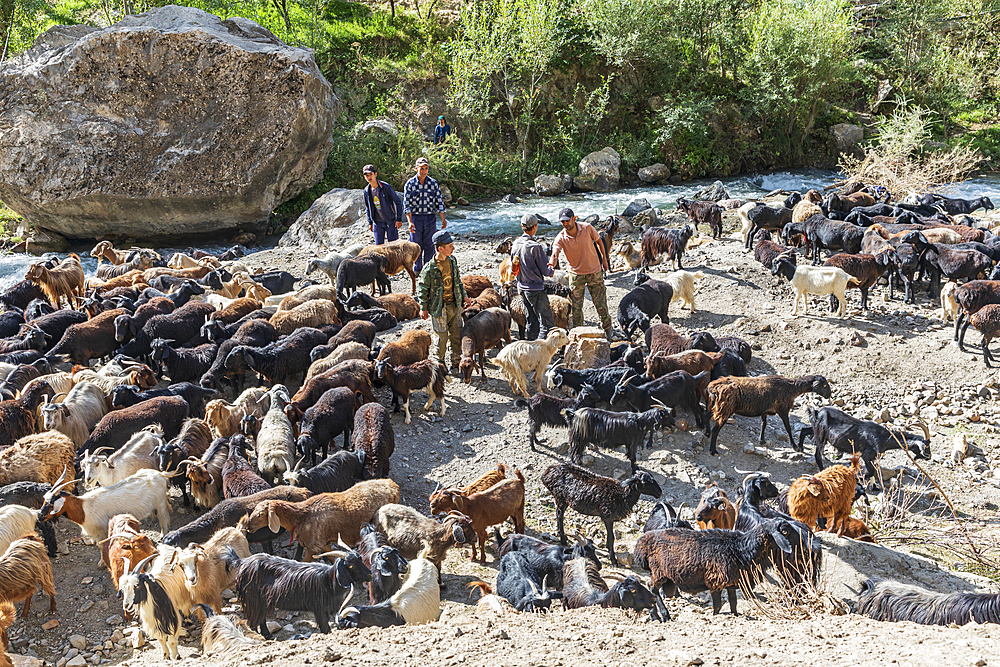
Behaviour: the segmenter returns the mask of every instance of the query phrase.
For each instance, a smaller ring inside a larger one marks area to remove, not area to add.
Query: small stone
[[[267,627],[268,631],[273,634],[281,630],[282,629],[282,625],[274,621],[267,621]]]
[[[985,659],[981,658],[975,662],[976,667],[985,667],[986,664],[987,666],[987,662]]]
[[[87,645],[86,636],[75,634],[70,636],[68,640],[71,646],[81,651],[85,650]]]
[[[88,585],[94,582],[94,578],[89,576],[82,579],[81,582],[82,585]]]
[[[67,662],[67,658],[60,658],[56,663],[56,667],[64,667]]]
[[[459,637],[466,633],[460,628],[462,627],[456,627],[455,630],[454,635],[455,637]]]
[[[582,466],[589,466],[593,464],[595,460],[593,456],[588,454],[584,454],[581,459]]]
[[[90,610],[90,609],[94,607],[94,602],[89,600],[86,602],[80,607],[79,612],[86,612]]]
[[[42,624],[41,628],[44,630],[50,630],[59,626],[59,622],[58,619],[52,619]]]
[[[76,648],[70,648],[66,653],[64,657],[69,660],[78,655],[80,651]]]
[[[86,659],[82,655],[78,655],[66,662],[66,667],[86,667],[88,663]]]
[[[570,448],[568,441],[563,441],[560,445],[557,451],[559,455],[564,455],[568,453]]]
[[[333,662],[341,659],[343,655],[333,649],[328,647],[324,654],[324,660],[328,662]]]

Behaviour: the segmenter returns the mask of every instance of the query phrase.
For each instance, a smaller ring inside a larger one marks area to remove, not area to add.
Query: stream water
[[[609,193],[584,193],[550,197],[529,196],[522,198],[520,203],[484,202],[449,210],[447,214],[450,230],[460,233],[520,235],[520,218],[527,213],[535,213],[555,222],[560,208],[571,207],[580,218],[593,214],[604,216],[623,211],[632,200],[644,198],[655,208],[674,209],[678,196],[689,196],[712,183],[715,179],[701,179],[677,185],[659,185],[625,189]],[[720,179],[733,198],[755,198],[777,189],[806,191],[811,188],[821,189],[839,178],[839,173],[829,170],[794,170],[762,174],[752,174]],[[977,177],[951,187],[947,192],[950,196],[967,197],[986,195],[1000,204],[1000,172]],[[21,280],[29,265],[37,258],[23,254],[0,255],[0,291]],[[96,270],[97,260],[89,256],[91,243],[71,249],[80,255],[85,272],[89,277]],[[204,244],[198,247],[210,252],[225,250],[223,246]],[[164,257],[187,248],[158,248]],[[272,246],[278,241],[275,236],[266,247]]]

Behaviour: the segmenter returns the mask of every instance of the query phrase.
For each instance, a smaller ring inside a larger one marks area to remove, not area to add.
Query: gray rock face
[[[340,249],[345,238],[365,232],[367,220],[362,189],[333,189],[317,199],[308,210],[301,214],[279,241],[278,245],[283,247],[296,246],[317,250],[322,249],[331,250]]]
[[[225,20],[194,8],[167,6],[129,17],[106,29],[57,26],[38,38],[33,48],[0,66],[0,199],[39,228],[77,239],[111,237],[158,239],[241,228],[260,231],[274,207],[306,190],[322,178],[335,120],[341,106],[308,50],[287,46],[267,30],[241,17]]]
[[[834,151],[838,155],[842,153],[857,154],[861,153],[859,145],[864,138],[864,130],[862,126],[844,123],[840,123],[830,127],[831,144]]]
[[[573,184],[573,179],[569,174],[557,175],[541,174],[534,179],[535,193],[541,196],[554,196],[569,191]]]
[[[647,199],[642,198],[640,199],[636,199],[631,202],[622,213],[622,217],[631,219],[636,216],[640,212],[651,208],[651,206]]]
[[[648,183],[655,183],[669,179],[671,173],[668,167],[662,163],[658,163],[639,169],[638,176],[641,181]]]
[[[692,199],[700,201],[711,201],[715,202],[730,199],[729,195],[721,181],[715,181],[712,185],[699,191],[692,196]]]
[[[616,190],[620,187],[620,176],[619,169],[621,162],[621,156],[612,148],[606,147],[598,151],[593,152],[584,157],[579,164],[579,175],[573,179],[573,186],[576,190],[606,192]]]
[[[398,127],[396,123],[390,120],[384,119],[374,119],[359,124],[354,131],[355,136],[361,136],[373,132],[380,132],[394,137],[398,135]]]

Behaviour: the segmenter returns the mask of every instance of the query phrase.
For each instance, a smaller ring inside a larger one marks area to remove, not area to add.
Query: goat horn
[[[154,553],[136,564],[132,571],[139,572],[143,571],[147,563],[153,559],[160,554]]]
[[[352,583],[350,587],[350,591],[348,595],[345,599],[343,603],[338,611],[337,616],[340,618],[344,610],[348,605],[350,601],[353,597],[354,591],[354,584]]]
[[[342,547],[345,552],[349,552],[353,549],[352,548],[343,542],[339,534],[338,533],[337,544]]]
[[[293,469],[293,473],[294,472],[299,470],[302,463],[304,460],[305,456],[303,453],[303,455],[296,463]]]
[[[613,572],[606,572],[602,575],[607,579],[613,579],[618,581],[622,581],[627,577],[619,573]]]
[[[124,557],[122,558],[124,565],[124,573],[128,574],[129,573],[131,572],[131,566],[130,561],[128,557]]]
[[[917,423],[923,432],[927,441],[930,441],[931,437],[927,423],[923,418],[919,417],[917,419]]]
[[[347,556],[347,553],[341,550],[334,550],[327,552],[314,555],[314,560],[319,558],[330,557],[339,558],[343,558]]]

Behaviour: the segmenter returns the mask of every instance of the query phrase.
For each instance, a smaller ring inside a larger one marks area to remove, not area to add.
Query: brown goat
[[[101,543],[102,562],[108,567],[114,588],[117,592],[119,579],[125,574],[125,558],[129,563],[134,564],[156,553],[156,546],[148,536],[141,533],[138,520],[130,514],[120,514],[109,519],[108,531],[109,537]],[[125,618],[129,619],[132,615],[126,611]]]
[[[330,543],[338,540],[347,544],[356,544],[360,539],[361,526],[371,521],[378,509],[384,505],[399,502],[400,494],[398,484],[388,479],[362,481],[344,492],[322,493],[298,503],[275,500],[263,501],[256,506],[247,521],[247,531],[251,533],[266,526],[276,533],[281,528],[288,530],[299,543],[300,550],[304,550],[303,562],[311,562],[314,555],[328,551]]]
[[[141,280],[142,271],[137,269],[128,272],[122,275],[108,280],[95,287],[95,293],[99,295],[106,293],[118,288],[127,287],[134,287],[141,290],[148,286],[145,280]],[[141,278],[137,283],[136,278]]]
[[[471,299],[477,298],[481,293],[487,289],[493,288],[493,283],[488,277],[480,275],[465,275],[461,277],[461,281],[468,297]]]
[[[736,518],[736,508],[729,499],[725,491],[714,482],[707,485],[701,496],[699,503],[695,511],[695,517],[700,530],[715,528],[730,530],[734,529]]]
[[[10,657],[6,652],[9,648],[9,640],[8,629],[12,623],[16,620],[16,609],[12,603],[3,600],[0,604],[0,639],[3,643],[3,649],[0,653],[0,667],[13,667],[13,663]]]
[[[35,282],[41,287],[43,292],[55,308],[61,308],[61,298],[65,297],[71,308],[77,308],[77,300],[83,298],[85,279],[80,260],[78,255],[70,252],[69,256],[52,269],[48,269],[41,263],[32,264],[25,275],[25,279]]]
[[[15,604],[23,599],[24,603],[20,616],[22,618],[29,612],[31,600],[39,585],[50,598],[49,614],[54,614],[56,610],[55,591],[50,562],[41,539],[34,533],[29,533],[11,544],[0,559],[0,598]]]
[[[455,509],[471,519],[472,527],[478,538],[480,552],[480,563],[486,563],[485,545],[488,538],[487,528],[504,522],[509,518],[514,519],[516,533],[524,533],[525,527],[524,512],[525,478],[520,469],[515,469],[515,478],[505,479],[487,490],[466,495],[461,491],[450,489],[441,492]],[[472,549],[471,559],[476,560],[476,545],[470,541]]]
[[[688,350],[676,354],[670,355],[660,352],[653,353],[646,359],[646,375],[650,378],[658,378],[668,373],[680,370],[686,371],[693,377],[704,371],[710,371],[696,386],[699,398],[707,404],[707,386],[711,380],[710,375],[716,363],[724,356],[724,352],[707,353],[700,350]]]
[[[851,466],[837,465],[831,466],[814,475],[804,476],[794,481],[788,491],[789,515],[816,531],[818,517],[822,516],[827,518],[827,525],[830,532],[836,530],[838,536],[843,536],[853,503],[860,467],[861,453],[855,452],[851,457]]]
[[[375,401],[371,383],[373,364],[365,360],[351,359],[340,363],[322,374],[312,377],[302,385],[285,408],[285,414],[293,424],[298,423],[307,409],[313,406],[327,390],[337,387],[347,387],[353,392],[361,392],[364,399],[362,404]]]
[[[234,300],[225,307],[209,315],[209,320],[216,320],[226,324],[230,324],[237,321],[260,308],[261,303],[255,299],[248,297],[243,297]]]
[[[384,295],[371,297],[375,300],[375,305],[386,310],[395,317],[398,322],[402,322],[415,319],[419,316],[420,309],[419,304],[412,296],[401,293],[392,293]]]
[[[393,276],[405,270],[411,278],[412,287],[411,294],[416,294],[416,275],[413,269],[414,264],[421,253],[421,247],[416,243],[406,240],[398,240],[379,245],[366,246],[357,256],[372,255],[379,255],[385,257],[386,261],[384,271],[387,276]],[[375,283],[372,282],[372,294],[375,295]]]
[[[463,317],[467,319],[489,308],[502,308],[503,304],[500,295],[494,288],[491,287],[484,290],[476,297],[471,299],[471,303],[463,312]]]
[[[102,259],[106,259],[113,265],[119,265],[125,262],[131,250],[120,250],[114,249],[111,241],[103,240],[98,243],[90,252],[90,256],[97,258],[99,265]]]
[[[427,359],[432,341],[431,334],[422,329],[413,329],[405,332],[395,341],[384,344],[377,357],[376,362],[389,357],[393,366],[409,365]]]
[[[506,479],[506,466],[502,463],[498,463],[496,469],[489,471],[467,486],[461,489],[450,488],[446,490],[459,490],[462,495],[467,496],[486,490]],[[451,503],[450,496],[445,496],[442,489],[436,489],[429,498],[430,507],[432,514],[436,515],[443,512],[457,510]]]

